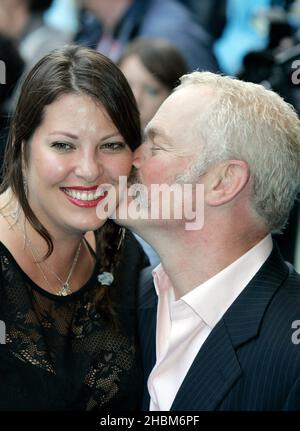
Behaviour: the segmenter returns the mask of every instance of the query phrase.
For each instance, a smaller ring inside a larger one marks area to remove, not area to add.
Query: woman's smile
[[[108,195],[108,191],[102,189],[98,186],[90,187],[82,187],[79,186],[75,187],[60,188],[65,194],[68,200],[73,204],[82,207],[88,207],[88,208],[97,206],[99,202],[100,202]]]

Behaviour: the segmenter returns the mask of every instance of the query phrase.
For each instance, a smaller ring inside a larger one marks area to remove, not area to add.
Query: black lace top
[[[139,355],[135,341],[136,322],[135,309],[135,290],[139,271],[143,265],[143,255],[131,236],[127,240],[126,262],[123,262],[115,283],[111,286],[113,299],[119,322],[119,331],[115,332],[107,321],[95,311],[94,299],[96,290],[102,287],[97,282],[97,270],[79,291],[65,297],[54,295],[45,291],[35,284],[21,269],[5,246],[0,242],[0,320],[6,324],[6,344],[0,344],[0,410],[135,410],[139,408],[141,380]]]

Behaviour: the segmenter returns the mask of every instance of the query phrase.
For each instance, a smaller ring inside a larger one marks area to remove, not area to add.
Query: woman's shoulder
[[[13,223],[13,219],[12,217],[14,212],[13,211],[12,195],[10,191],[8,190],[1,194],[0,195],[0,242],[7,234],[7,232],[11,230],[11,224]]]
[[[6,249],[10,251],[13,256],[15,255],[14,251],[18,242],[16,239],[16,221],[14,218],[14,213],[12,205],[10,203],[9,197],[6,192],[0,195],[0,242],[2,245],[1,249],[2,253]]]

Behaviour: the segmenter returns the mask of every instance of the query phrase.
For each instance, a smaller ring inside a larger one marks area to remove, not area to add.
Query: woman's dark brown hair
[[[166,87],[171,91],[178,83],[180,77],[188,72],[188,69],[184,59],[178,49],[165,39],[145,39],[139,38],[128,45],[118,63],[120,67],[122,63],[127,57],[134,55],[138,56],[145,68],[153,75]]]
[[[3,181],[0,187],[0,194],[10,187],[18,200],[27,219],[38,233],[44,238],[48,245],[47,257],[53,252],[53,244],[49,233],[32,211],[27,200],[24,185],[22,170],[22,147],[24,144],[24,156],[25,164],[28,160],[28,145],[31,137],[36,129],[42,123],[45,106],[52,104],[60,95],[71,93],[88,95],[97,103],[101,104],[106,110],[111,119],[129,147],[134,150],[141,142],[139,114],[133,94],[122,72],[109,59],[93,50],[77,46],[66,46],[61,49],[54,50],[39,61],[30,72],[24,82],[12,121],[4,161],[4,174]],[[109,220],[102,228],[95,232],[96,238],[96,253],[101,263],[101,270],[112,272],[118,260],[117,250],[120,239],[120,228]]]

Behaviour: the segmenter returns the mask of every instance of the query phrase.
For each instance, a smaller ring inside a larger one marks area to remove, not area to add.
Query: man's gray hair
[[[297,114],[291,105],[287,103],[276,93],[256,84],[244,82],[231,77],[219,75],[208,72],[195,72],[182,76],[181,83],[175,91],[187,86],[194,85],[196,93],[198,87],[204,86],[213,90],[215,95],[214,100],[205,113],[201,113],[196,120],[195,128],[204,143],[204,157],[207,166],[228,159],[244,160],[248,163],[251,175],[252,197],[252,206],[255,211],[263,220],[269,232],[280,232],[285,225],[290,211],[299,190],[300,180],[300,122]],[[199,163],[203,169],[203,154],[201,154],[201,164],[199,159]],[[194,171],[197,164],[197,160],[194,165]]]

